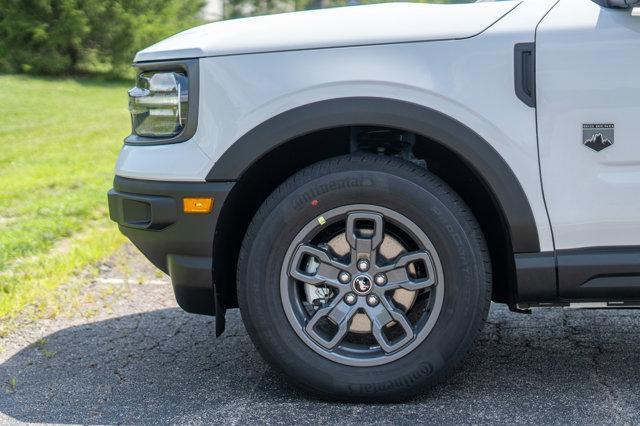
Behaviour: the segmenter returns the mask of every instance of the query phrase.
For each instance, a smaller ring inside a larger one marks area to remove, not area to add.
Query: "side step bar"
[[[617,308],[634,309],[640,309],[640,301],[610,301],[608,302],[565,302],[531,303],[518,304],[516,308],[523,310],[529,310],[533,308],[560,307],[575,309],[613,309]]]

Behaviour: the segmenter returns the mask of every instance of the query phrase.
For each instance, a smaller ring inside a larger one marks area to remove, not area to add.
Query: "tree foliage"
[[[259,15],[314,9],[359,4],[383,3],[398,0],[295,0],[225,0],[224,9],[225,19]],[[473,0],[412,0],[412,2],[427,3],[462,3],[471,1]]]
[[[53,75],[88,73],[100,73],[122,76],[127,74],[135,52],[170,35],[200,23],[198,16],[205,0],[0,0],[0,72],[22,72]]]

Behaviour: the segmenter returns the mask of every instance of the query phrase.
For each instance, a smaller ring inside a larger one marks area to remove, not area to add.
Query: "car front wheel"
[[[361,155],[340,157],[316,164],[298,173],[278,188],[260,208],[248,230],[241,250],[238,268],[238,294],[243,321],[253,341],[265,359],[297,385],[325,398],[356,401],[386,401],[406,398],[434,384],[447,374],[468,350],[483,324],[488,311],[491,288],[490,265],[483,237],[472,214],[459,197],[444,183],[425,169],[404,161],[381,156]]]

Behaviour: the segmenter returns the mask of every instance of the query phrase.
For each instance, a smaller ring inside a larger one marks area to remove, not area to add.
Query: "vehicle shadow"
[[[104,424],[241,422],[246,423],[321,423],[350,422],[381,423],[436,422],[440,424],[521,422],[570,423],[638,423],[640,375],[637,369],[640,319],[631,311],[595,311],[585,312],[550,310],[527,316],[512,314],[502,307],[494,306],[487,325],[474,349],[457,372],[445,382],[419,398],[402,404],[377,405],[335,404],[314,400],[291,388],[261,360],[246,334],[237,311],[229,312],[227,332],[216,340],[212,319],[187,314],[178,309],[167,309],[116,318],[61,330],[25,348],[0,365],[0,380],[7,388],[0,393],[0,417],[26,422]]]

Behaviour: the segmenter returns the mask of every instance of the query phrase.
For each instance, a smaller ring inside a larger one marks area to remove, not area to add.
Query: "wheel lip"
[[[285,254],[282,264],[280,279],[280,292],[282,307],[291,326],[298,337],[312,350],[325,358],[343,365],[359,367],[369,367],[387,364],[407,355],[423,343],[435,326],[440,315],[444,301],[444,276],[442,264],[435,246],[425,233],[413,221],[402,214],[386,207],[369,204],[352,204],[334,208],[324,212],[312,219],[296,234]],[[399,224],[413,235],[414,242],[418,243],[432,255],[437,277],[437,286],[431,291],[435,291],[435,299],[432,310],[423,327],[407,345],[395,352],[376,357],[358,359],[340,354],[334,351],[323,348],[309,336],[305,332],[290,304],[290,295],[289,290],[291,282],[288,272],[294,251],[301,242],[315,230],[319,229],[329,224],[332,218],[346,214],[351,211],[362,211],[377,212]],[[316,220],[320,217],[326,218],[326,224],[321,224]]]

